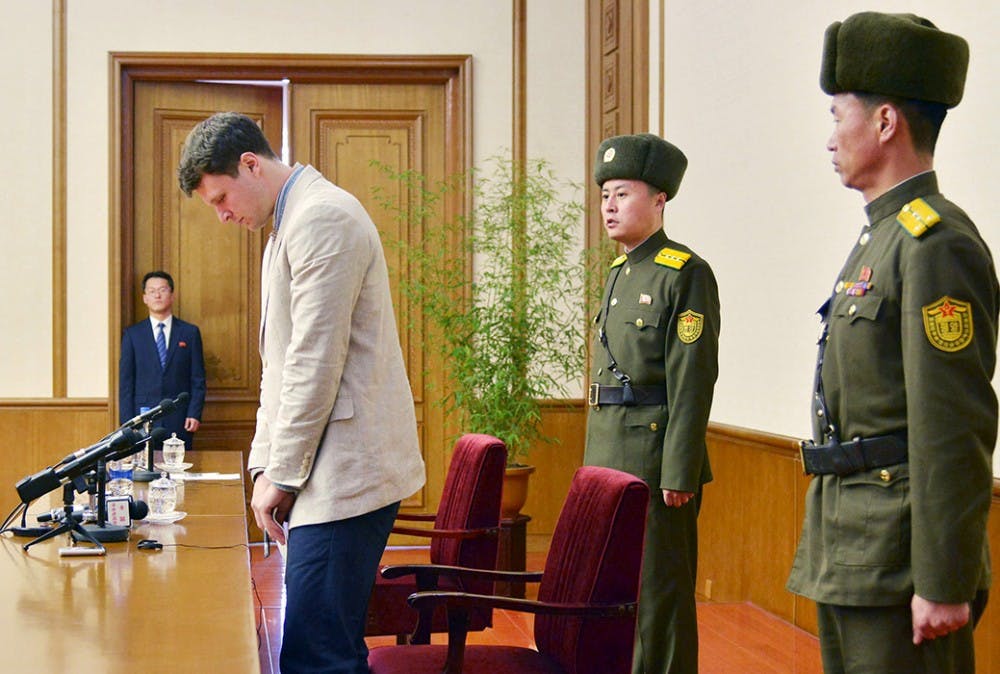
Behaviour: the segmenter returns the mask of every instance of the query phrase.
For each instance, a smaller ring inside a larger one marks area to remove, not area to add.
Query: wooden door
[[[425,348],[424,321],[418,306],[411,306],[400,289],[399,278],[408,273],[405,257],[394,241],[404,240],[417,245],[423,240],[423,229],[428,223],[416,221],[401,222],[375,200],[373,194],[376,187],[404,208],[412,196],[373,164],[373,160],[396,171],[417,170],[433,182],[447,177],[446,84],[291,84],[291,144],[293,160],[313,165],[332,181],[355,195],[366,207],[380,231],[386,252],[398,328],[414,399],[420,441],[427,467],[427,486],[402,505],[427,510],[435,508],[442,490],[454,429],[449,427],[440,407],[432,402],[444,392],[443,366],[433,348]],[[455,210],[455,203],[446,207]]]
[[[134,116],[132,250],[125,263],[123,287],[133,289],[131,311],[126,310],[123,326],[149,315],[141,300],[141,279],[148,270],[166,269],[175,279],[174,315],[200,326],[203,340],[208,394],[196,448],[245,450],[250,444],[258,402],[261,371],[257,336],[260,311],[260,262],[267,229],[253,234],[233,224],[222,224],[196,195],[189,199],[179,190],[176,173],[184,140],[193,126],[215,112],[232,110],[245,113],[260,124],[273,147],[280,149],[282,129],[282,93],[280,88],[241,85],[142,81],[136,83]]]

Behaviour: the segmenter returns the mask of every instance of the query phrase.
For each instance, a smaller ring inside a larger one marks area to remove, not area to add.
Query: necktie
[[[162,370],[166,368],[165,367],[167,356],[167,349],[164,331],[166,326],[162,323],[158,323],[157,328],[158,328],[156,338],[156,346]]]

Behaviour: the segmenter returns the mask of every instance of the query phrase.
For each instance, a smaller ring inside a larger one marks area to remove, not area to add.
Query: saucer
[[[187,513],[182,511],[174,511],[162,514],[155,514],[151,513],[146,516],[143,521],[152,524],[170,524],[186,517]]]
[[[182,472],[193,466],[193,463],[183,462],[182,463],[176,464],[156,463],[155,467],[160,470],[170,473]]]

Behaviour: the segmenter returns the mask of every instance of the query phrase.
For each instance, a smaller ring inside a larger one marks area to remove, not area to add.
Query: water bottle
[[[106,490],[106,494],[110,496],[128,496],[132,495],[134,490],[133,479],[133,466],[132,457],[120,460],[108,461],[106,465],[107,477]]]
[[[127,459],[131,461],[141,470],[151,469],[151,465],[148,460],[151,449],[151,441],[147,440],[142,446],[142,449]],[[143,433],[148,436],[152,429],[152,422],[148,421],[143,426]],[[147,406],[140,406],[140,414],[145,414],[152,408]]]

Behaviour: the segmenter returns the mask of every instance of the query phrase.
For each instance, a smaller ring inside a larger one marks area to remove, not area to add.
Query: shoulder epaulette
[[[623,254],[618,257],[611,263],[610,268],[614,268],[619,266],[623,264],[627,259],[627,254]]]
[[[667,267],[678,270],[682,268],[691,257],[691,253],[686,252],[670,248],[664,248],[659,251],[654,260],[655,263]]]
[[[940,216],[923,198],[918,198],[903,206],[897,217],[897,221],[913,238],[919,238],[928,230],[940,221]]]

